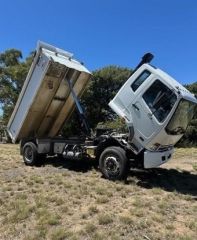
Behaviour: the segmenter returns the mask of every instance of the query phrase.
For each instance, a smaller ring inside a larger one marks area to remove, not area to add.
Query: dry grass
[[[134,239],[139,240],[154,239],[174,239],[185,240],[196,239],[197,233],[197,149],[193,148],[189,149],[177,149],[176,153],[173,160],[160,168],[149,171],[131,171],[130,175],[126,183],[122,182],[111,182],[102,178],[100,172],[94,168],[93,163],[81,162],[62,161],[55,158],[47,160],[44,166],[38,167],[28,167],[24,165],[17,145],[4,145],[0,144],[0,151],[0,239],[5,240],[14,239],[18,240],[49,239],[55,240],[68,239],[91,239],[95,240],[112,239]]]

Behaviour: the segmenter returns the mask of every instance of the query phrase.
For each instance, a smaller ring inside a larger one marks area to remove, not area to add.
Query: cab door
[[[129,107],[131,114],[133,118],[133,123],[135,130],[135,137],[143,142],[143,145],[147,143],[158,133],[165,123],[165,121],[176,101],[177,97],[175,93],[160,80],[155,76],[151,81],[149,85],[145,88],[140,90],[136,97],[134,102]]]

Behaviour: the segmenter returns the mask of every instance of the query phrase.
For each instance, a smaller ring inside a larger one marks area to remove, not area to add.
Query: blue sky
[[[0,0],[1,11],[0,18],[0,52],[10,48],[15,48],[20,49],[25,57],[29,54],[29,52],[35,49],[37,40],[41,40],[74,53],[75,57],[85,63],[86,67],[91,70],[95,70],[112,64],[131,68],[135,66],[145,52],[151,52],[156,56],[152,63],[167,72],[183,84],[197,82],[197,1],[193,0],[55,0],[12,0]]]

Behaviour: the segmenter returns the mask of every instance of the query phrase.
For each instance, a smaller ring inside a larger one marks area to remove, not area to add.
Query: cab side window
[[[132,90],[135,92],[140,86],[151,74],[152,73],[147,70],[146,70],[144,71],[143,71],[131,85]]]

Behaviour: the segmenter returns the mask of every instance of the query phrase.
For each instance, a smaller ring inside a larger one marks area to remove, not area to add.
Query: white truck
[[[193,116],[195,107],[197,103],[196,97],[170,76],[161,70],[148,64],[154,56],[149,53],[144,55],[141,61],[132,74],[109,104],[109,105],[128,127],[128,133],[122,133],[113,131],[100,134],[92,135],[86,118],[80,103],[79,98],[83,93],[91,77],[91,73],[87,70],[83,64],[74,59],[72,54],[43,42],[39,42],[37,46],[37,50],[32,64],[15,107],[8,124],[7,129],[13,143],[20,141],[20,150],[26,165],[33,165],[41,163],[45,157],[56,155],[61,156],[66,159],[73,159],[94,158],[98,160],[100,169],[104,176],[111,180],[119,180],[125,178],[130,168],[154,168],[168,161],[171,157],[173,153],[173,147],[184,134],[189,123]],[[86,137],[70,138],[62,138],[59,134],[64,124],[68,123],[71,115],[75,107],[77,108],[86,133]]]

